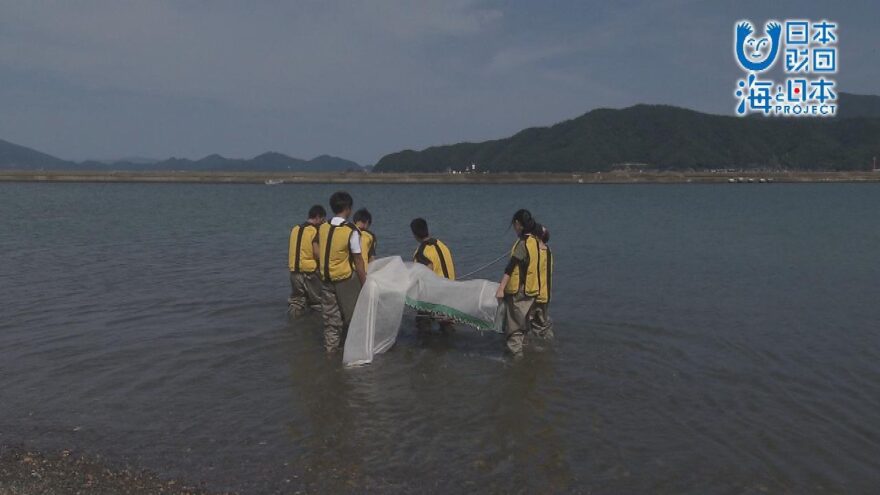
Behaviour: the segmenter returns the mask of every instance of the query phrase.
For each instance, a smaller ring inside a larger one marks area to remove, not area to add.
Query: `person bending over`
[[[410,226],[413,236],[419,244],[413,256],[413,260],[428,267],[437,275],[455,281],[455,268],[451,252],[447,245],[437,238],[431,237],[426,219],[421,218],[412,219]],[[430,313],[418,311],[416,320],[418,330],[423,331],[430,331],[431,323],[434,319]],[[451,320],[443,319],[440,323],[441,331],[450,332],[454,330],[454,324]]]

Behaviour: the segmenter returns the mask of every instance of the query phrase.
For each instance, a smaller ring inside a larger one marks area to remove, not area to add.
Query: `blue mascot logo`
[[[736,34],[734,50],[739,63],[745,70],[755,72],[762,72],[772,67],[780,48],[781,25],[773,20],[765,26],[766,35],[761,37],[753,36],[754,30],[750,21],[741,21],[736,27]]]

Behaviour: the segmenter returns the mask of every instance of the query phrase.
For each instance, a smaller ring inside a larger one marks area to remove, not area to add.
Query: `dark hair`
[[[535,234],[537,224],[529,211],[525,209],[519,209],[513,216],[511,223],[518,222],[522,225],[523,229],[523,234]]]
[[[550,234],[549,230],[546,226],[540,225],[538,225],[537,229],[538,235],[545,244],[549,242],[550,238]]]
[[[410,222],[411,231],[417,238],[422,239],[429,237],[429,232],[428,225],[425,219],[421,218],[416,218]]]
[[[332,194],[329,201],[331,209],[335,215],[353,207],[353,199],[351,195],[344,191],[339,191]]]
[[[355,212],[352,218],[353,223],[362,222],[372,224],[372,217],[370,213],[366,208],[362,208]]]
[[[313,205],[308,212],[308,218],[310,219],[321,218],[326,217],[326,210],[320,205]]]

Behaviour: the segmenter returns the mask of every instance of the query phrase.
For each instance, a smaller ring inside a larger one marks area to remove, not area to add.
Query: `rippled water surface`
[[[454,336],[416,337],[412,320],[406,318],[398,344],[369,367],[347,370],[322,355],[318,317],[289,322],[285,313],[288,290],[286,256],[288,228],[315,202],[325,203],[334,186],[51,184],[0,184],[0,441],[49,448],[73,447],[218,488],[253,493],[277,491],[568,492],[625,493],[874,492],[880,482],[880,191],[877,185],[346,186],[373,213],[380,255],[411,253],[415,246],[408,232],[409,219],[422,215],[453,251],[458,271],[463,274],[508,250],[513,238],[505,223],[516,208],[528,207],[551,229],[556,265],[553,311],[558,339],[555,346],[532,346],[524,360],[512,363],[503,358],[500,337],[460,328]],[[496,279],[503,267],[495,266],[484,275]]]

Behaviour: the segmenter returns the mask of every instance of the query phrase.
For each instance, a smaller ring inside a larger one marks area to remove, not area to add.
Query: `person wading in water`
[[[495,297],[504,300],[506,313],[505,322],[506,349],[514,356],[522,356],[524,336],[529,327],[530,312],[540,292],[540,279],[538,275],[541,254],[539,241],[535,234],[537,225],[529,210],[521,209],[515,213],[511,222],[517,235],[517,239],[512,248],[510,257]]]

